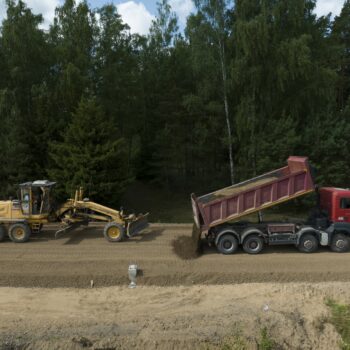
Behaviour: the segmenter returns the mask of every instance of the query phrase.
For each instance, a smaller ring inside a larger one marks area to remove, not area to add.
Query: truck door
[[[340,196],[337,201],[339,204],[339,208],[337,208],[336,213],[336,221],[341,222],[350,222],[350,197]]]

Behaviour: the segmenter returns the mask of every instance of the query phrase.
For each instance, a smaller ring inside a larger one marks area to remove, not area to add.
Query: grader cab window
[[[29,215],[31,210],[30,210],[31,205],[30,194],[30,189],[28,188],[23,188],[22,191],[21,197],[22,211],[24,215]]]
[[[44,180],[42,181],[38,181],[25,183],[21,185],[21,199],[22,211],[24,215],[39,215],[48,214],[50,210],[50,193],[55,183],[51,183],[48,181]]]
[[[32,213],[33,215],[37,215],[41,214],[42,211],[43,201],[44,198],[42,189],[39,187],[33,187],[32,192]]]

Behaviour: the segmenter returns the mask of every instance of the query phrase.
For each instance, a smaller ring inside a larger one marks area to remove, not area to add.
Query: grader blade
[[[133,221],[128,223],[127,228],[127,236],[130,237],[137,235],[140,232],[149,226],[148,219],[148,214],[144,214],[146,215],[140,215],[137,219]]]
[[[66,233],[74,230],[80,227],[81,226],[87,226],[88,224],[88,222],[87,221],[83,221],[81,222],[77,222],[69,224],[70,225],[65,225],[55,232],[55,239],[57,239],[61,236]]]

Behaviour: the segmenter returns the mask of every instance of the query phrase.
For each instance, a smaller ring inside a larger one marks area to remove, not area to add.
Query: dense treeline
[[[228,0],[195,0],[196,12],[189,17],[184,33],[179,31],[178,19],[166,0],[158,2],[158,13],[148,36],[132,35],[112,4],[91,10],[87,2],[66,1],[57,9],[54,21],[48,30],[41,29],[42,16],[33,14],[23,1],[7,0],[7,15],[0,29],[0,195],[13,194],[13,185],[25,180],[48,178],[59,181],[62,197],[77,185],[84,185],[98,199],[110,201],[109,193],[120,194],[134,179],[155,183],[175,191],[206,191],[235,182],[284,164],[289,155],[307,155],[319,169],[319,183],[348,187],[350,183],[350,15],[350,0],[345,1],[341,14],[333,19],[329,16],[317,18],[314,12],[315,0],[236,0],[234,5]]]

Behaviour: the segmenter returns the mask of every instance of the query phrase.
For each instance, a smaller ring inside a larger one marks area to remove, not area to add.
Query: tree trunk
[[[235,181],[234,177],[234,165],[233,156],[232,141],[232,137],[231,124],[229,114],[229,108],[227,94],[227,75],[225,61],[225,50],[224,45],[221,39],[219,39],[219,46],[221,66],[222,75],[223,83],[223,96],[225,111],[225,115],[227,127],[228,139],[229,163],[230,161],[230,172],[231,182],[233,185]]]

